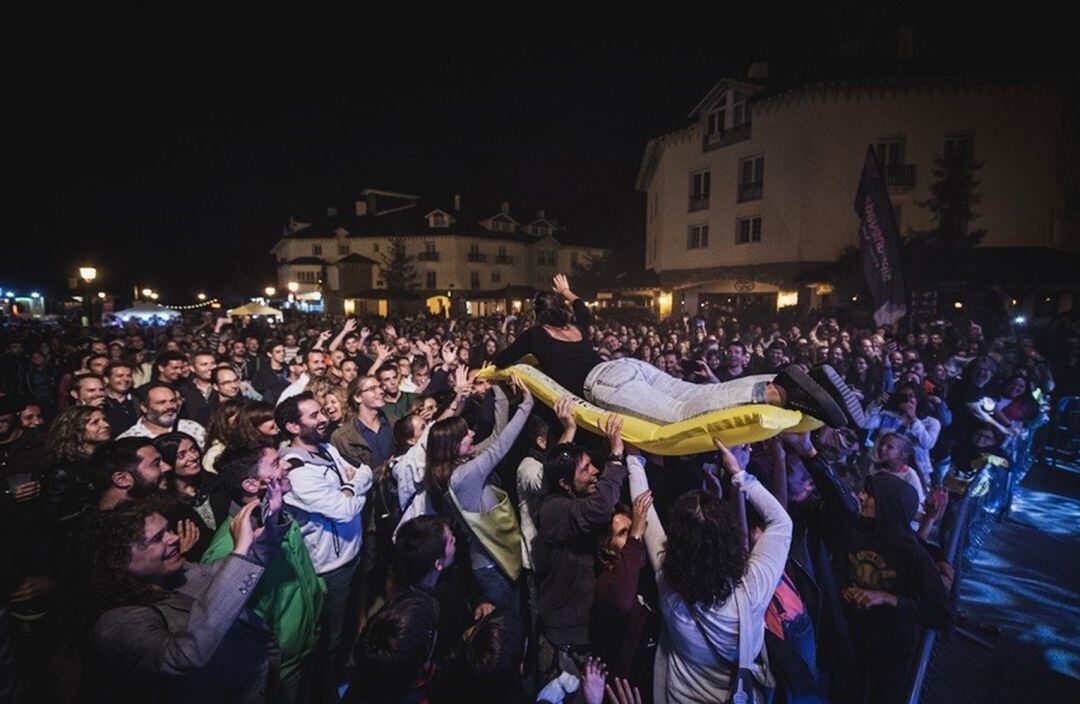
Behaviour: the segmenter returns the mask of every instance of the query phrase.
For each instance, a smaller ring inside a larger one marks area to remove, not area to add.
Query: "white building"
[[[927,199],[935,156],[950,150],[962,150],[982,166],[976,171],[982,198],[973,226],[988,230],[982,247],[1039,249],[1045,259],[1080,251],[1080,234],[1075,203],[1071,215],[1067,203],[1075,169],[1064,95],[1054,82],[1042,80],[967,79],[870,80],[810,83],[779,90],[760,82],[722,79],[689,114],[690,125],[647,142],[636,186],[646,194],[646,267],[655,271],[674,308],[691,311],[709,303],[783,305],[814,303],[830,289],[819,279],[825,264],[834,261],[845,247],[857,244],[858,220],[852,206],[868,145],[874,145],[882,163],[901,232],[931,227],[930,212],[917,204]]]
[[[381,271],[393,240],[402,240],[416,274],[416,289],[409,296],[425,303],[432,313],[455,308],[478,316],[519,306],[537,289],[550,289],[552,276],[560,272],[568,273],[603,253],[603,249],[568,243],[566,227],[540,209],[528,215],[513,212],[508,201],[491,210],[465,209],[458,194],[442,202],[421,202],[420,196],[365,188],[348,212],[329,207],[324,218],[305,222],[292,220],[272,250],[277,260],[279,287],[307,305],[325,305],[326,311],[352,313],[370,312],[387,313],[389,299]]]

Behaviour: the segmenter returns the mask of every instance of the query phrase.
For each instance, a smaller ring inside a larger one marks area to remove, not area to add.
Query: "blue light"
[[[40,293],[35,291],[30,294],[31,298],[36,299],[41,298]]]
[[[1026,323],[1026,317],[1022,315],[1017,315],[1013,320],[1014,324],[1018,325],[1022,325]]]

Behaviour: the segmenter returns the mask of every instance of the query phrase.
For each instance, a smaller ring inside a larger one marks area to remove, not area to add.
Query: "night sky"
[[[0,286],[62,294],[75,267],[84,261],[98,266],[102,289],[126,295],[134,284],[161,290],[163,302],[192,303],[196,291],[253,295],[274,281],[271,249],[290,214],[307,214],[350,202],[364,186],[442,197],[460,192],[467,205],[481,203],[493,210],[508,199],[519,216],[541,207],[571,228],[571,239],[625,248],[638,258],[644,234],[643,198],[633,187],[644,144],[649,138],[686,125],[685,115],[721,76],[743,78],[749,62],[768,57],[773,74],[796,77],[814,65],[825,75],[838,66],[828,55],[843,38],[882,20],[881,13],[807,12],[775,27],[749,12],[742,20],[768,29],[619,43],[613,38],[574,42],[513,36],[484,43],[461,35],[448,46],[413,37],[407,42],[353,50],[331,40],[244,50],[218,41],[211,53],[193,39],[160,45],[148,38],[131,51],[79,52],[39,74],[15,76],[8,89],[6,213],[0,225]],[[939,65],[986,72],[1009,66],[1031,70],[1043,66],[1030,47],[1054,48],[1032,38],[1010,41],[1007,60],[1000,49],[1005,29],[953,41],[940,18],[914,17],[926,71]],[[895,66],[848,61],[845,70],[888,72]]]

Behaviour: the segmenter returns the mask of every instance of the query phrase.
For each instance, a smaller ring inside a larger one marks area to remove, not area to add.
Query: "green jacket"
[[[281,552],[271,561],[250,597],[248,606],[265,621],[277,638],[281,651],[280,679],[286,679],[300,666],[303,660],[316,646],[319,636],[319,623],[326,590],[323,580],[316,574],[297,523],[292,521],[281,546]],[[203,564],[227,557],[233,551],[234,543],[229,529],[232,519],[231,514],[217,530],[202,559]]]

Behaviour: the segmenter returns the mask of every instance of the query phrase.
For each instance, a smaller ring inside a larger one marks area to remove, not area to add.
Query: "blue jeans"
[[[713,411],[751,403],[764,403],[764,389],[775,375],[755,375],[716,384],[693,384],[674,377],[643,361],[631,358],[623,358],[601,363],[592,369],[584,383],[585,397],[603,409],[627,414],[662,424],[674,423]]]
[[[784,640],[787,646],[806,664],[816,684],[819,678],[816,660],[816,644],[812,621],[809,615],[805,612],[792,620],[784,623]],[[808,692],[798,693],[788,692],[787,702],[791,704],[824,704],[825,700],[819,692]]]
[[[473,572],[480,594],[484,601],[489,602],[498,608],[510,609],[515,613],[520,613],[520,597],[517,584],[509,580],[500,569],[494,566],[479,568],[474,568]]]
[[[347,608],[354,577],[359,560],[359,555],[351,561],[340,567],[321,575],[326,585],[326,593],[321,620],[322,633],[318,650],[320,655],[316,660],[320,674],[316,684],[318,695],[315,701],[337,701],[337,687],[340,682],[344,655],[352,646],[352,638],[344,647],[342,641],[346,628]]]

